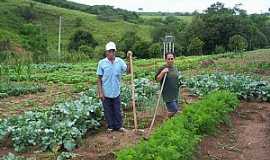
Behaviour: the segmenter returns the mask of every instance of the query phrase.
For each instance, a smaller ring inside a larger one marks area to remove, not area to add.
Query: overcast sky
[[[129,10],[134,11],[138,11],[138,8],[143,8],[143,11],[149,11],[176,12],[192,12],[196,10],[200,12],[206,9],[212,4],[216,2],[218,2],[214,0],[69,0],[76,2],[84,4],[93,5],[110,5],[115,7],[116,8],[120,8]],[[232,7],[236,4],[241,2],[243,6],[239,7],[248,11],[248,13],[256,13],[267,12],[270,7],[270,0],[220,0],[218,1],[224,3],[226,7]]]

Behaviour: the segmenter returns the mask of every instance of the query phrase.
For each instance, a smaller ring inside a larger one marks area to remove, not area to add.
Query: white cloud
[[[118,8],[129,9],[127,10],[137,11],[139,7],[140,8],[143,8],[144,11],[153,11],[174,12],[191,12],[196,10],[201,11],[205,10],[208,7],[212,4],[218,1],[216,0],[202,0],[198,1],[192,0],[194,1],[188,0],[135,0],[108,0],[104,1],[100,0],[69,0],[76,2],[84,4],[93,5],[110,5],[115,7]],[[267,12],[270,7],[270,0],[255,0],[257,1],[251,0],[217,0],[225,4],[226,7],[232,7],[236,4],[238,3],[242,3],[243,4],[240,8],[247,10],[249,14],[250,13],[254,13]]]

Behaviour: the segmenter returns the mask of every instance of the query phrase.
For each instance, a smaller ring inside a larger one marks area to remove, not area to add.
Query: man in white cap
[[[125,132],[126,130],[123,126],[123,125],[120,106],[121,105],[120,92],[120,87],[121,77],[124,72],[128,71],[128,73],[130,73],[129,64],[128,65],[128,67],[125,62],[120,58],[119,57],[115,57],[116,50],[116,46],[114,42],[108,42],[105,47],[106,53],[106,58],[103,59],[99,61],[97,69],[98,81],[98,95],[101,100],[103,105],[105,118],[108,126],[107,125],[109,133],[110,132],[114,130]],[[128,63],[129,59],[130,55],[127,55]]]

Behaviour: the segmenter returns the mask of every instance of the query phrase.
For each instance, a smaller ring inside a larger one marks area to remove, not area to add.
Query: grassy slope
[[[181,19],[188,23],[191,22],[193,16],[177,16],[177,18]],[[164,17],[165,19],[165,16],[150,16],[142,15],[141,17],[145,19],[157,18],[161,18]]]
[[[78,11],[66,9],[44,4],[31,1],[27,0],[5,0],[0,2],[0,31],[5,32],[9,32],[11,39],[17,43],[21,44],[22,38],[19,33],[22,26],[26,22],[17,12],[18,7],[26,6],[30,6],[30,2],[34,4],[34,11],[38,14],[37,18],[32,22],[34,23],[41,24],[44,31],[47,32],[48,36],[49,51],[54,53],[57,49],[58,33],[58,24],[59,16],[62,15],[63,19],[63,32],[62,30],[63,44],[65,49],[70,37],[76,30],[81,29],[87,30],[92,33],[95,38],[103,47],[107,40],[119,41],[121,37],[125,30],[130,29],[136,28],[143,39],[147,40],[151,40],[150,35],[151,27],[147,26],[139,25],[128,23],[124,21],[110,22],[106,22],[98,20],[96,16]],[[76,27],[76,18],[82,19],[82,24],[80,27]]]
[[[183,71],[186,76],[191,76],[201,74],[217,72],[224,72],[246,74],[257,76],[259,76],[266,80],[270,81],[270,49],[260,49],[258,50],[244,52],[241,54],[234,53],[224,54],[224,56],[220,55],[215,55],[211,58],[210,59],[214,60],[214,64],[207,66],[198,65],[194,68],[187,70]]]

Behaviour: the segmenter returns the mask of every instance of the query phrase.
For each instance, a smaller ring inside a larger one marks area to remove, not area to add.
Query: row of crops
[[[0,142],[7,140],[11,141],[13,146],[16,151],[24,151],[36,149],[46,151],[61,151],[61,156],[71,157],[72,153],[62,152],[63,151],[72,151],[81,141],[87,131],[93,131],[99,128],[101,119],[103,118],[101,104],[97,98],[95,89],[89,89],[81,95],[78,100],[57,104],[48,109],[30,111],[20,116],[12,117],[8,119],[0,120]],[[215,124],[225,119],[218,120],[219,116],[210,112],[226,113],[232,110],[232,106],[236,101],[229,104],[223,104],[222,98],[233,97],[228,93],[222,93],[224,96],[216,96],[220,93],[215,93],[215,98],[207,97],[208,100],[203,101],[204,105],[199,105],[196,107],[205,108],[200,111],[192,109],[183,113],[184,117],[189,119],[188,121],[182,120],[181,116],[165,124],[166,127],[157,130],[154,134],[154,140],[150,140],[149,144],[141,143],[139,147],[135,147],[119,153],[119,159],[139,159],[145,156],[151,159],[156,159],[176,154],[175,159],[189,159],[194,147],[198,142],[201,135],[213,129]],[[72,84],[81,85],[82,82],[96,84],[96,78],[95,74],[96,68],[96,63],[86,63],[84,64],[42,64],[28,65],[6,66],[0,66],[0,75],[11,81],[16,81],[22,84],[28,91],[33,85],[28,85],[23,81],[36,81]],[[186,79],[179,78],[179,83],[185,84],[194,95],[207,95],[213,91],[224,90],[228,90],[236,94],[239,99],[254,101],[266,101],[270,102],[270,89],[269,82],[250,76],[236,74],[216,73],[201,75]],[[135,61],[135,77],[148,77],[135,80],[136,94],[136,102],[138,106],[138,111],[143,110],[147,107],[151,108],[155,102],[156,95],[159,88],[158,85],[152,82],[156,71],[164,62],[160,59],[155,59]],[[176,65],[178,69],[185,70],[198,67],[201,61],[207,59],[212,56],[205,56],[206,57],[176,59]],[[122,87],[122,105],[124,109],[130,109],[129,101],[130,103],[131,93],[130,86],[126,83]],[[0,84],[4,86],[0,92],[3,96],[26,94],[35,92],[27,91],[16,91],[12,93],[12,89],[17,88],[11,85]],[[230,106],[228,110],[224,109],[220,110],[215,106],[209,107],[202,107],[205,105],[211,105],[215,100],[215,104]],[[124,80],[128,83],[130,77],[124,75]],[[172,139],[163,139],[169,135],[173,135]],[[14,155],[9,155],[7,158],[15,159]],[[174,151],[182,150],[180,154]],[[205,115],[202,111],[209,112]],[[167,142],[164,145],[159,142]],[[160,131],[162,130],[168,130],[168,132]],[[43,89],[37,89],[39,92]],[[174,144],[174,140],[178,142]],[[148,146],[147,150],[144,146]],[[176,129],[175,126],[180,127]],[[186,148],[181,146],[188,146]]]
[[[268,81],[264,81],[257,77],[258,78],[256,78],[249,76],[237,74],[236,74],[215,73],[211,74],[199,75],[189,79],[186,82],[186,84],[192,93],[196,95],[203,95],[207,94],[212,91],[221,90],[226,90],[230,91],[234,93],[238,96],[239,99],[250,101],[261,101],[270,102],[270,85]]]
[[[92,76],[95,75],[95,70],[94,66],[79,64],[81,65],[63,64],[34,64],[32,65],[28,65],[6,66],[0,66],[0,76],[2,76],[11,81],[35,81],[50,82],[57,83],[74,84],[84,82],[96,82],[96,78]]]
[[[59,64],[30,64],[22,65],[24,64],[10,65],[0,65],[0,76],[4,76],[12,81],[41,81],[58,83],[73,84],[84,82],[96,83],[96,72],[97,62],[88,62],[90,63],[70,64],[65,63]],[[148,60],[138,60],[134,61],[135,70],[135,77],[138,78],[142,78],[142,77],[154,80],[153,76],[160,66],[164,64],[164,61],[161,59],[152,59]],[[201,60],[209,59],[214,56],[201,56],[199,57],[180,57],[176,59],[175,64],[180,70],[185,70],[199,66]]]
[[[0,83],[0,99],[3,98],[10,96],[17,96],[25,94],[41,92],[43,92],[45,91],[45,87],[41,85],[37,84],[27,83],[14,83],[10,82],[12,83]]]
[[[65,150],[70,151],[75,148],[78,143],[88,130],[95,130],[100,126],[100,122],[102,118],[102,109],[100,101],[96,97],[96,93],[95,89],[89,89],[88,91],[84,92],[78,100],[58,104],[48,109],[26,112],[25,114],[7,119],[1,120],[0,125],[0,140],[10,138],[16,151],[23,151],[28,150],[35,146],[45,151],[48,150],[54,150],[58,147]],[[249,76],[237,75],[228,75],[224,73],[214,73],[216,74],[200,75],[187,80],[184,82],[194,94],[200,95],[204,95],[216,90],[228,90],[234,93],[241,99],[268,101],[270,100],[270,87],[269,83],[258,79],[253,79]],[[156,96],[158,89],[158,85],[145,78],[135,80],[136,96],[137,105],[145,105]],[[122,107],[130,107],[129,104],[131,96],[131,91],[129,85],[123,85],[121,89],[122,91]]]
[[[10,138],[15,151],[19,152],[31,150],[35,148],[41,149],[43,151],[50,151],[61,150],[72,151],[84,136],[87,131],[92,130],[96,130],[100,125],[103,115],[101,103],[96,97],[96,89],[90,89],[85,92],[83,92],[78,100],[61,103],[46,109],[29,111],[21,115],[2,120],[0,122],[0,142]],[[154,97],[158,89],[157,85],[153,85],[148,79],[139,79],[135,81],[136,88],[138,91],[135,98],[142,104],[147,103],[150,98]],[[122,99],[123,107],[128,107],[132,93],[126,84],[122,88],[123,95]]]
[[[0,97],[6,97],[12,95],[17,96],[22,94],[33,93],[38,92],[44,90],[37,85],[30,85],[36,83],[47,83],[45,82],[53,83],[57,83],[60,85],[68,84],[72,84],[73,88],[74,88],[74,92],[79,92],[85,90],[86,86],[89,87],[89,84],[92,85],[96,84],[96,63],[86,63],[84,64],[43,64],[21,65],[11,65],[13,66],[5,65],[7,66],[0,65],[0,76],[3,80],[0,87],[3,88],[3,91],[0,90]],[[125,82],[130,80],[130,76],[125,76],[124,78]],[[19,91],[13,91],[17,89],[14,89],[11,88],[18,88]],[[141,77],[139,74],[135,77]],[[154,75],[153,71],[150,76]],[[12,84],[9,88],[9,84]],[[35,90],[32,88],[38,88]]]
[[[30,64],[22,65],[24,64],[10,65],[0,65],[0,73],[3,74],[7,73],[14,74],[26,74],[37,71],[44,72],[52,72],[63,69],[64,70],[69,70],[73,68],[73,66],[72,64],[60,63],[58,64]]]
[[[147,160],[156,159],[184,160],[192,158],[199,143],[204,135],[215,132],[216,128],[219,123],[227,123],[229,119],[228,113],[232,112],[238,105],[240,99],[251,101],[265,101],[270,102],[270,85],[268,81],[263,81],[259,78],[255,78],[250,76],[246,76],[237,74],[213,73],[214,74],[199,75],[184,81],[184,82],[189,88],[193,94],[203,96],[202,100],[187,106],[185,108],[182,114],[165,122],[161,127],[156,129],[155,131],[147,141],[142,140],[137,145],[123,149],[117,153],[117,160],[138,160],[143,159]],[[226,91],[220,91],[222,90],[228,90]]]
[[[65,160],[74,158],[78,156],[79,155],[69,152],[62,152],[62,153],[58,155],[54,155],[54,159],[61,160]],[[12,153],[10,153],[6,155],[1,158],[1,160],[37,160],[34,158],[26,158],[22,156],[17,156]]]
[[[9,118],[1,121],[0,130],[0,140],[4,140],[6,138],[11,138],[12,143],[15,151],[19,152],[29,150],[31,150],[31,147],[36,146],[44,151],[47,150],[54,150],[58,147],[71,151],[76,145],[77,140],[81,139],[88,129],[96,129],[100,125],[99,123],[102,117],[102,111],[99,102],[90,96],[86,93],[81,96],[79,100],[72,101],[58,104],[46,110],[32,111],[25,112],[25,114],[18,116]]]
[[[88,63],[72,64],[63,63],[57,64],[30,64],[4,65],[0,65],[0,78],[4,77],[4,80],[8,82],[10,81],[23,82],[27,81],[28,82],[48,83],[67,84],[71,84],[74,89],[74,92],[79,92],[84,90],[91,84],[96,84],[96,62],[89,61]],[[163,65],[164,61],[161,59],[150,59],[146,60],[142,59],[143,60],[135,60],[134,63],[135,68],[134,69],[136,78],[141,78],[143,77],[154,81],[154,76],[159,67]],[[221,57],[229,57],[233,54],[222,54],[220,55],[197,56],[191,57],[178,57],[175,62],[175,66],[180,70],[183,71],[200,67],[202,61],[212,59],[217,59]],[[130,80],[130,76],[125,76],[124,78],[125,82]],[[9,94],[1,94],[0,97],[5,97],[11,95]],[[10,94],[12,95],[19,95],[21,94]],[[23,87],[27,89],[27,86]]]
[[[23,94],[39,92],[45,90],[40,87],[36,85],[31,86],[21,82],[49,83],[68,84],[72,84],[75,92],[79,92],[85,89],[87,85],[92,84],[96,84],[96,62],[88,62],[90,63],[70,64],[63,63],[61,64],[30,64],[22,65],[24,64],[10,65],[0,65],[0,77],[4,79],[1,88],[6,91],[0,91],[0,97],[5,97],[13,95],[15,96]],[[135,68],[135,78],[141,78],[143,77],[154,81],[154,76],[159,67],[164,63],[162,59],[153,59],[149,60],[138,60],[134,62]],[[205,56],[203,57],[181,57],[176,60],[176,65],[179,69],[183,70],[195,67],[199,64],[200,61],[209,58],[209,56]],[[16,87],[16,83],[12,83],[12,87],[4,87],[8,86],[10,81],[13,82],[18,82]],[[125,82],[130,80],[130,76],[125,76],[124,78]],[[18,89],[11,89],[16,88]]]
[[[206,134],[213,133],[219,123],[227,122],[229,118],[228,113],[232,112],[237,106],[238,106],[239,102],[235,94],[225,91],[220,92],[215,92],[211,94],[206,96],[200,101],[191,105],[187,106],[182,114],[172,118],[164,123],[161,127],[157,128],[147,141],[141,140],[137,145],[124,149],[117,153],[117,159],[120,160],[151,160],[155,159],[160,160],[166,159],[175,160],[183,160],[192,159],[193,155],[196,150],[196,147],[202,138]]]
[[[250,76],[235,74],[230,75],[223,73],[216,73],[212,74],[199,75],[194,77],[187,80],[185,80],[187,85],[194,94],[198,95],[202,95],[208,93],[209,91],[216,90],[224,89],[229,90],[236,93],[241,99],[248,100],[269,101],[270,96],[269,93],[269,85],[267,81],[263,81],[258,78],[254,78]],[[24,94],[40,92],[45,91],[45,88],[41,85],[29,83],[0,83],[0,96],[1,98],[9,96],[16,96]],[[151,82],[147,79],[141,79],[141,82],[135,82],[138,84],[143,84],[141,83],[147,84]],[[123,98],[130,97],[131,93],[126,93]],[[54,78],[51,74],[50,80]],[[139,93],[142,91],[138,90],[135,92]],[[77,81],[82,81],[78,77]],[[138,102],[142,102],[139,99]],[[56,76],[60,77],[59,75]],[[65,79],[65,77],[62,78]],[[75,80],[77,79],[72,79]]]
[[[87,62],[89,63],[69,64],[65,63],[53,64],[30,64],[22,65],[24,64],[10,65],[0,65],[0,77],[3,76],[12,81],[37,81],[58,83],[71,84],[75,84],[85,82],[92,84],[96,84],[96,71],[97,63],[92,61]],[[225,53],[227,54],[213,55],[184,57],[186,56],[177,57],[175,61],[175,65],[179,70],[184,71],[192,69],[201,68],[201,61],[213,60],[221,58],[228,58],[233,57],[238,55],[230,53]],[[154,81],[154,76],[159,67],[164,64],[164,60],[160,59],[143,59],[139,60],[135,60],[134,63],[135,78],[147,78]],[[128,75],[125,80],[129,80]]]
[[[196,103],[191,104],[187,106],[183,113],[165,122],[161,127],[157,128],[147,141],[142,140],[135,146],[124,149],[117,153],[117,159],[122,160],[131,159],[129,160],[152,159],[159,159],[182,160],[190,159],[196,150],[196,147],[205,133],[206,134],[212,133],[216,130],[216,126],[220,123],[227,123],[229,118],[228,113],[233,111],[238,106],[239,102],[236,95],[226,91],[212,93],[206,96]],[[67,131],[68,129],[59,127],[59,129],[64,130],[66,133],[61,135],[65,137],[56,137],[55,140],[59,142],[54,144],[57,146],[60,144],[68,150],[72,150],[75,146],[75,145],[71,137],[75,137],[82,127],[76,128],[71,119],[67,122],[70,123],[69,128],[74,128]],[[61,159],[70,158],[75,155],[71,153],[63,152],[57,159]],[[66,116],[70,110],[62,107],[62,110],[57,109],[60,116],[67,117]],[[7,160],[10,158],[17,160],[21,159],[22,160],[26,158],[17,157],[12,154],[9,154],[2,159]],[[45,133],[51,133],[55,130],[49,129]],[[62,140],[67,137],[69,137],[67,142]],[[47,141],[52,139],[45,136]],[[79,119],[73,117],[73,121]],[[72,131],[75,134],[67,134]],[[28,122],[33,123],[33,120]],[[54,137],[52,133],[50,136]],[[82,124],[86,124],[83,121]],[[24,137],[28,139],[30,137]],[[44,146],[48,146],[46,143]]]

